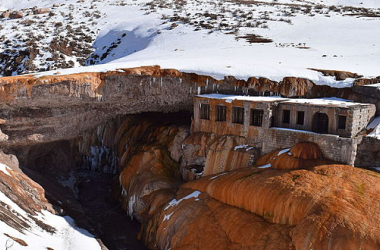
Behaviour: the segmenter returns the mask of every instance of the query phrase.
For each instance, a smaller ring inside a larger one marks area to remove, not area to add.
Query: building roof
[[[305,99],[289,99],[284,101],[283,103],[300,104],[304,104],[314,106],[318,106],[337,107],[341,107],[343,108],[348,107],[363,106],[367,106],[370,104],[354,102],[349,100],[332,97],[330,98],[325,98]]]
[[[267,102],[284,101],[289,99],[281,97],[275,96],[242,96],[234,95],[214,94],[205,94],[203,95],[197,95],[197,97],[213,99],[219,99],[224,100],[229,103],[235,100],[251,101],[256,102]]]
[[[334,97],[328,98],[301,99],[294,99],[286,98],[275,96],[243,96],[235,95],[213,94],[205,94],[203,95],[197,95],[197,97],[204,98],[224,100],[229,103],[235,100],[249,101],[256,102],[280,102],[286,104],[297,104],[315,106],[338,107],[344,108],[353,107],[366,106],[371,104],[352,102],[354,101]]]

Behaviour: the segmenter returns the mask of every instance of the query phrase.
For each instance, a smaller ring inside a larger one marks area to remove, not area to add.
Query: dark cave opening
[[[137,238],[142,224],[136,220],[129,217],[126,211],[122,209],[118,196],[121,192],[118,175],[119,171],[115,173],[103,172],[100,168],[95,171],[90,166],[84,164],[83,155],[78,154],[78,144],[75,138],[64,141],[59,141],[18,148],[12,150],[19,159],[22,170],[31,178],[44,188],[46,197],[53,206],[58,215],[67,215],[73,218],[78,226],[87,230],[96,236],[109,250],[140,249],[147,249]],[[142,119],[148,120],[158,125],[184,125],[190,127],[191,117],[191,112],[181,112],[177,113],[143,113],[130,116],[137,120]],[[127,116],[114,118],[121,120]]]

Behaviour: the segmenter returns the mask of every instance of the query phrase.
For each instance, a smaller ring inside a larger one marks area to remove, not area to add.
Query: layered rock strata
[[[306,79],[286,77],[280,82],[275,82],[268,79],[251,77],[247,81],[239,80],[233,77],[226,77],[222,80],[216,80],[209,76],[185,73],[172,69],[162,69],[158,66],[127,69],[102,73],[81,73],[69,75],[54,75],[38,77],[30,75],[11,77],[4,77],[0,79],[0,101],[1,105],[0,146],[5,147],[15,147],[60,140],[72,139],[97,126],[119,115],[132,114],[144,112],[171,112],[183,110],[191,110],[193,96],[202,93],[210,93],[247,94],[255,95],[274,94],[289,97],[326,97],[333,96],[379,104],[379,98],[368,96],[364,93],[355,92],[348,88],[340,89],[317,85]]]

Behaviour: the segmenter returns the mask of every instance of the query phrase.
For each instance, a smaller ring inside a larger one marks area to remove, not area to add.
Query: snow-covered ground
[[[61,250],[75,250],[83,249],[100,250],[101,248],[94,236],[87,231],[83,229],[76,227],[75,222],[73,219],[67,216],[63,217],[55,215],[47,211],[43,211],[36,216],[31,215],[25,211],[0,191],[0,201],[10,213],[14,214],[18,219],[22,220],[22,224],[19,225],[23,232],[21,232],[10,226],[3,221],[4,219],[0,220],[0,249],[19,250],[29,249],[34,250],[44,250],[48,249]],[[2,171],[9,175],[10,168],[3,164],[0,164],[0,171]],[[41,227],[41,223],[36,223],[35,219],[49,226],[49,231],[45,228]],[[13,219],[5,214],[1,214],[1,217],[9,220]],[[15,241],[19,239],[28,245],[27,246],[23,246],[19,243]],[[16,220],[13,222],[18,224]],[[30,227],[25,227],[26,224]]]
[[[1,0],[0,9],[20,9],[34,7],[50,7],[55,3],[61,3],[60,7],[52,9],[55,16],[39,15],[40,21],[46,22],[47,32],[35,29],[36,36],[46,33],[40,43],[49,43],[52,39],[55,22],[62,22],[64,27],[69,23],[74,28],[83,26],[90,27],[89,31],[84,30],[93,41],[94,51],[87,60],[87,64],[99,64],[91,67],[77,67],[81,62],[76,61],[74,56],[62,55],[75,69],[59,70],[63,74],[90,71],[104,71],[122,68],[152,65],[159,65],[164,68],[174,68],[187,72],[193,72],[211,75],[219,79],[227,75],[232,75],[241,79],[246,79],[251,76],[265,77],[278,81],[285,76],[295,76],[309,79],[318,84],[326,84],[338,87],[351,86],[353,79],[337,82],[334,78],[309,69],[314,68],[350,71],[369,77],[380,76],[380,0],[328,0],[310,1],[292,0],[239,1],[224,1],[194,0],[183,1],[165,0],[154,1],[142,0],[131,1],[115,0],[91,1],[63,0],[21,0],[17,2],[10,0]],[[23,33],[13,27],[20,24],[22,20],[36,18],[31,15],[17,20],[1,19],[0,23],[3,27],[0,34],[7,34],[8,40],[20,42],[20,47],[24,46],[17,37],[26,37]],[[43,68],[47,58],[51,57],[56,53],[50,51],[37,56],[36,68]],[[67,18],[70,12],[74,19]],[[4,43],[0,50],[6,49]],[[63,31],[62,35],[68,34]]]

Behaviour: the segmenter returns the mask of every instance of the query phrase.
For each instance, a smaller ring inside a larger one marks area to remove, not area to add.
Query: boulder
[[[8,11],[6,11],[2,13],[1,16],[3,18],[9,18],[11,13]]]
[[[14,12],[10,13],[9,18],[14,19],[18,19],[23,17],[25,15],[20,11],[12,11]]]
[[[50,9],[48,8],[34,8],[33,10],[33,14],[37,15],[38,14],[42,14],[49,13],[50,11]]]

